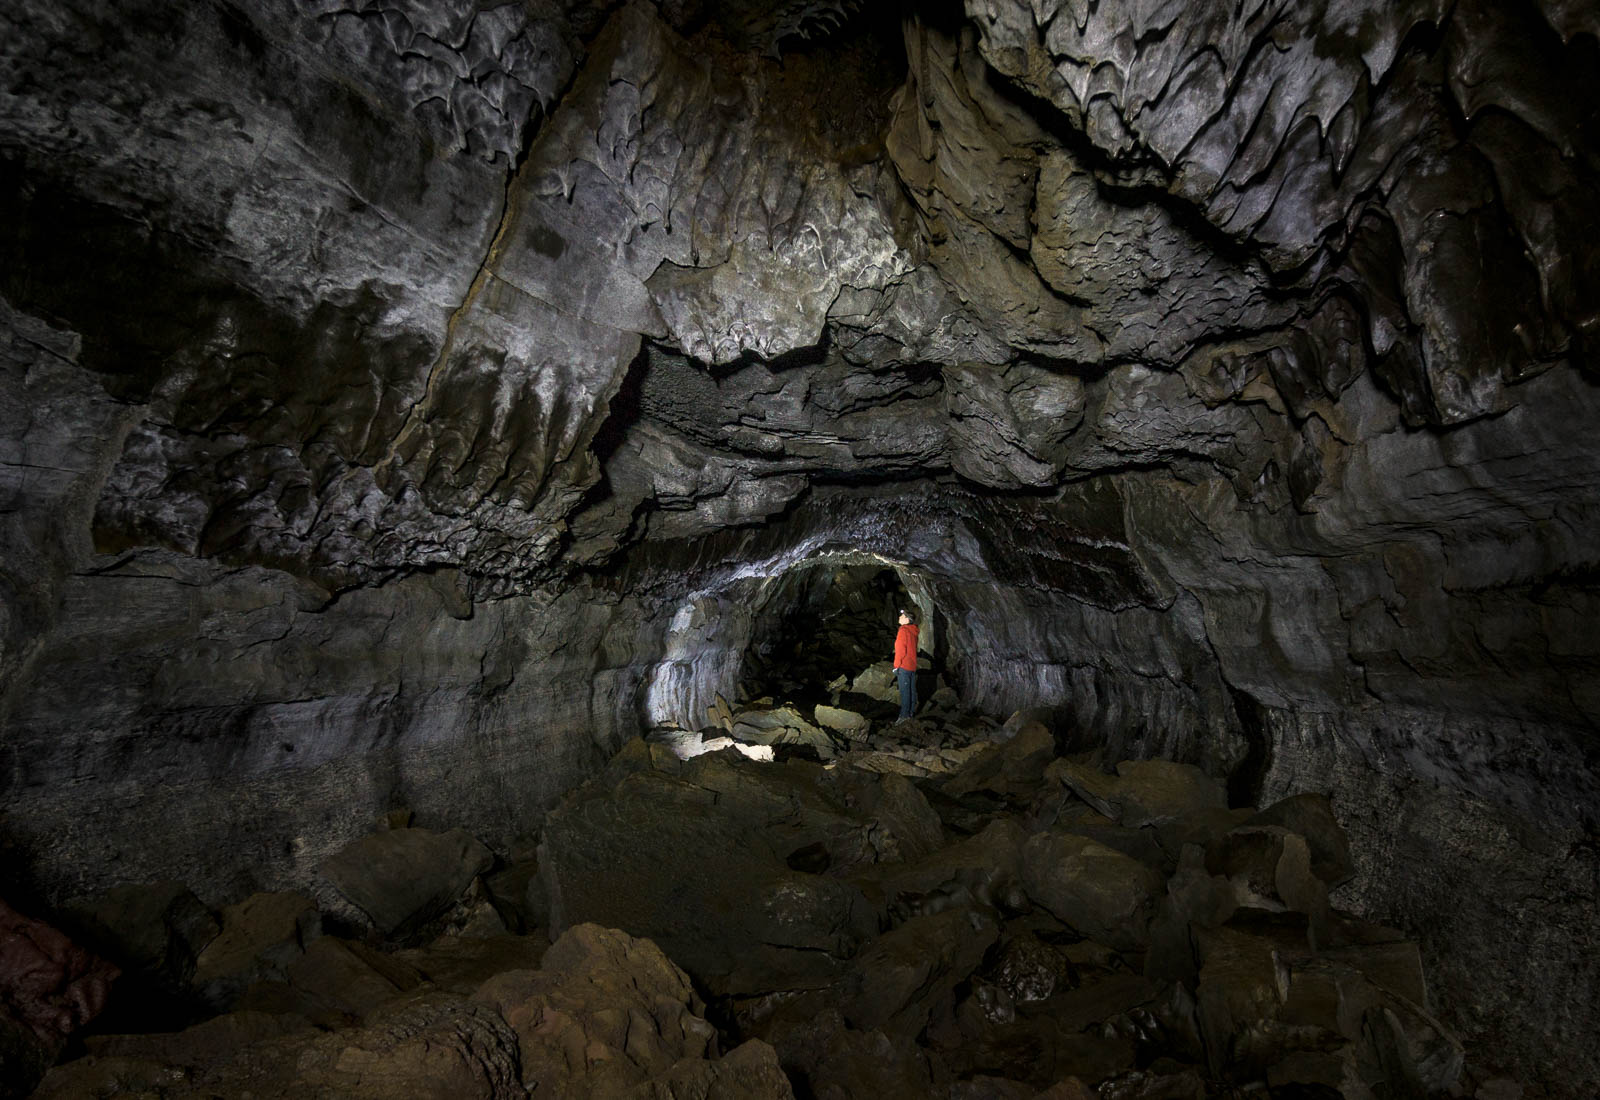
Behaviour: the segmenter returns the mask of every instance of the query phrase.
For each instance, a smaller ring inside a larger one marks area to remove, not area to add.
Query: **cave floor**
[[[706,731],[659,730],[628,745],[550,815],[536,845],[496,855],[463,832],[417,828],[400,812],[323,869],[334,889],[316,901],[296,893],[259,894],[213,917],[173,884],[124,889],[74,919],[126,973],[98,1024],[64,1051],[36,1096],[386,1096],[1105,1097],[1515,1095],[1520,1086],[1480,1069],[1433,1011],[1417,943],[1332,907],[1328,890],[1352,876],[1349,847],[1325,797],[1300,793],[1263,809],[1228,805],[1224,786],[1192,765],[1062,754],[1050,728],[1020,712],[1004,724],[962,713],[941,686],[910,721],[893,722],[881,672],[869,669],[834,696],[871,712],[819,705],[807,722],[793,705],[716,700]],[[152,927],[167,939],[140,957],[129,945],[152,942]]]

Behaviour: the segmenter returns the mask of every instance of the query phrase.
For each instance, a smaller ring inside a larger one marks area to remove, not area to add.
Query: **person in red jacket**
[[[917,647],[918,631],[913,613],[902,609],[899,616],[899,628],[896,636],[894,663],[900,694],[900,708],[899,721],[911,718],[917,704],[916,689]]]

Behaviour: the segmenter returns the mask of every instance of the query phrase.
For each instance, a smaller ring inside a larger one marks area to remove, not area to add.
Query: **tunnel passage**
[[[919,622],[919,669],[930,680],[938,675],[938,615],[923,583],[910,579],[922,598],[907,585],[908,578],[898,569],[874,562],[856,563],[844,558],[795,567],[778,579],[757,616],[742,670],[741,691],[747,699],[770,695],[808,706],[834,699],[871,668],[891,659],[898,615],[901,608],[913,609]]]
[[[571,792],[657,726],[699,729],[719,694],[734,703],[766,626],[775,588],[828,555],[871,555],[927,582],[938,666],[961,706],[993,720],[1040,706],[1072,750],[1193,765],[1258,805],[1309,787],[1330,796],[1361,863],[1339,903],[1417,934],[1451,1023],[1559,1096],[1597,1094],[1600,961],[1593,952],[1600,703],[1600,448],[1596,10],[1593,4],[1353,0],[1268,4],[858,3],[848,0],[593,4],[12,1],[0,22],[0,659],[0,876],[51,905],[129,885],[181,879],[214,912],[258,891],[323,890],[325,862],[400,805],[510,853]]]

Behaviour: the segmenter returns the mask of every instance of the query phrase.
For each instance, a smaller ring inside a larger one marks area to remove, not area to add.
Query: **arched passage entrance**
[[[769,697],[807,707],[839,701],[841,694],[866,687],[879,692],[890,663],[900,609],[911,609],[920,625],[919,665],[925,677],[936,677],[940,667],[941,618],[925,584],[906,568],[873,557],[854,556],[807,561],[779,577],[755,613],[752,636],[741,665],[741,688],[748,698]]]

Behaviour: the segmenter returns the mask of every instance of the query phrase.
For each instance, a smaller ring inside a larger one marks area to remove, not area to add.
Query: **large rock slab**
[[[415,827],[377,832],[352,842],[322,865],[319,873],[387,935],[413,928],[447,909],[466,889],[475,877],[490,869],[494,857],[488,848],[464,831],[456,828],[442,834]]]
[[[860,1031],[880,1030],[903,1041],[911,1041],[923,1030],[936,1003],[972,974],[998,936],[999,927],[992,914],[977,906],[958,906],[910,919],[868,945],[856,959],[851,976],[844,981],[840,1007],[846,1021]]]
[[[1140,950],[1148,943],[1150,922],[1165,886],[1163,878],[1155,871],[1131,857],[1085,837],[1067,832],[1051,831],[1032,836],[1022,849],[1022,883],[1031,899],[1086,936],[1123,950]]]
[[[1026,803],[1043,785],[1046,766],[1055,756],[1055,740],[1049,729],[1039,722],[1027,722],[1008,739],[984,748],[943,784],[943,793],[954,798],[976,791],[986,791],[1015,803]]]
[[[248,983],[268,979],[281,979],[290,965],[304,954],[305,948],[321,935],[321,915],[306,896],[290,891],[255,894],[223,910],[220,933],[203,949],[195,963],[194,982],[212,1004],[227,1005]]]
[[[173,879],[155,883],[120,886],[94,897],[76,899],[67,905],[67,915],[97,949],[127,969],[135,968],[180,982],[192,976],[197,956],[220,932],[220,923],[188,888]]]
[[[1160,759],[1124,761],[1118,764],[1115,775],[1108,775],[1089,765],[1063,760],[1049,766],[1048,773],[1101,813],[1125,826],[1136,827],[1164,822],[1203,810],[1227,808],[1227,794],[1222,785],[1198,767]]]
[[[878,910],[857,887],[830,875],[793,869],[789,857],[814,870],[838,852],[844,865],[871,859],[875,844],[891,842],[892,834],[866,819],[846,815],[841,801],[830,806],[814,785],[822,769],[800,764],[768,765],[715,754],[690,761],[682,778],[648,770],[627,775],[611,789],[599,784],[579,791],[549,816],[539,851],[540,876],[549,898],[552,933],[592,920],[652,938],[713,991],[807,988],[825,984],[878,928]]]
[[[565,931],[552,945],[538,970],[511,971],[488,978],[473,998],[493,1006],[516,1031],[524,1086],[534,1092],[575,1098],[617,1096],[674,1067],[681,1059],[704,1059],[711,1050],[716,1030],[702,1018],[703,1008],[687,975],[651,942],[593,924],[580,924]]]

